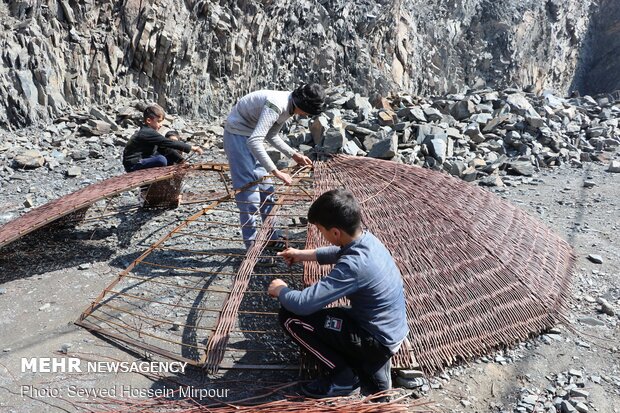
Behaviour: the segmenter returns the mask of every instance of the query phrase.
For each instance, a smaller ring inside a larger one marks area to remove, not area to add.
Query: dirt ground
[[[575,249],[577,257],[568,326],[558,326],[559,334],[547,334],[479,360],[449,369],[439,376],[430,378],[430,389],[424,396],[434,402],[434,410],[445,412],[471,412],[518,411],[517,403],[526,395],[543,395],[561,373],[567,375],[570,369],[581,372],[588,395],[586,404],[591,412],[620,412],[620,318],[620,174],[605,172],[606,165],[589,163],[582,168],[564,167],[542,171],[532,178],[511,177],[510,186],[489,189],[541,219],[569,241]],[[78,412],[77,402],[93,399],[93,392],[125,386],[136,391],[170,386],[162,377],[149,378],[137,373],[40,373],[22,372],[21,358],[71,356],[86,360],[139,360],[141,355],[125,351],[114,344],[72,324],[98,294],[142,251],[181,218],[188,215],[191,209],[185,207],[155,215],[137,213],[121,232],[117,227],[103,228],[94,235],[92,231],[61,231],[47,239],[39,234],[5,248],[0,259],[0,412]],[[295,382],[298,372],[224,372],[214,377],[205,377],[201,372],[190,369],[176,381],[186,383],[199,382],[216,396],[230,403],[247,396],[249,389],[276,383]],[[603,297],[615,308],[615,316],[603,314],[596,300]],[[593,263],[587,258],[589,254],[601,255],[603,264]],[[286,394],[295,394],[295,386],[286,389]],[[75,395],[75,389],[83,389],[81,394]]]

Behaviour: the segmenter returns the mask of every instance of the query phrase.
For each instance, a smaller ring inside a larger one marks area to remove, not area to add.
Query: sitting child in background
[[[147,107],[144,112],[144,124],[129,140],[123,152],[123,165],[126,172],[131,172],[143,169],[166,166],[170,164],[165,154],[170,154],[170,151],[180,151],[188,153],[192,151],[202,154],[204,150],[199,146],[195,146],[165,137],[157,131],[161,128],[165,115],[164,109],[155,104]],[[171,155],[171,160],[183,159],[179,152]]]

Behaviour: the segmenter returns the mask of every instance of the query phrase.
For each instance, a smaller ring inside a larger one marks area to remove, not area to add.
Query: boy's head
[[[175,130],[169,130],[165,135],[166,138],[173,140],[179,140],[180,136],[179,132]]]
[[[145,124],[155,130],[159,130],[162,125],[163,121],[164,121],[165,113],[162,107],[156,104],[147,106],[144,112],[143,116]]]
[[[329,232],[334,229],[344,232],[350,236],[354,236],[361,230],[361,214],[359,205],[350,191],[343,189],[335,189],[324,193],[315,200],[311,206],[308,213],[308,221]],[[330,242],[334,242],[326,236]],[[323,233],[324,237],[327,234]]]
[[[321,85],[314,83],[310,83],[308,84],[304,84],[300,86],[292,92],[292,98],[294,106],[306,114],[314,116],[319,114],[324,110],[325,93]]]

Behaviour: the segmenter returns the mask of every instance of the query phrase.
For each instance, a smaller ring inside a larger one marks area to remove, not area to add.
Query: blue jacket
[[[336,264],[331,272],[315,284],[300,291],[284,288],[279,292],[279,300],[286,309],[298,315],[308,315],[345,296],[349,299],[352,309],[351,314],[362,328],[370,333],[385,346],[392,349],[402,342],[408,333],[402,279],[400,272],[386,247],[371,232],[365,231],[361,236],[343,247],[332,246],[316,249],[317,261],[321,264]]]

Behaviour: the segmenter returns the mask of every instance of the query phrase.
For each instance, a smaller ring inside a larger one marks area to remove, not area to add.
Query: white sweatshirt
[[[292,157],[295,151],[277,135],[286,121],[292,116],[293,108],[291,101],[291,92],[267,90],[260,90],[246,95],[239,100],[233,108],[226,121],[225,130],[230,133],[248,137],[248,146],[251,152],[261,165],[269,172],[277,169],[265,150],[264,141],[266,140],[278,150],[288,157]]]

